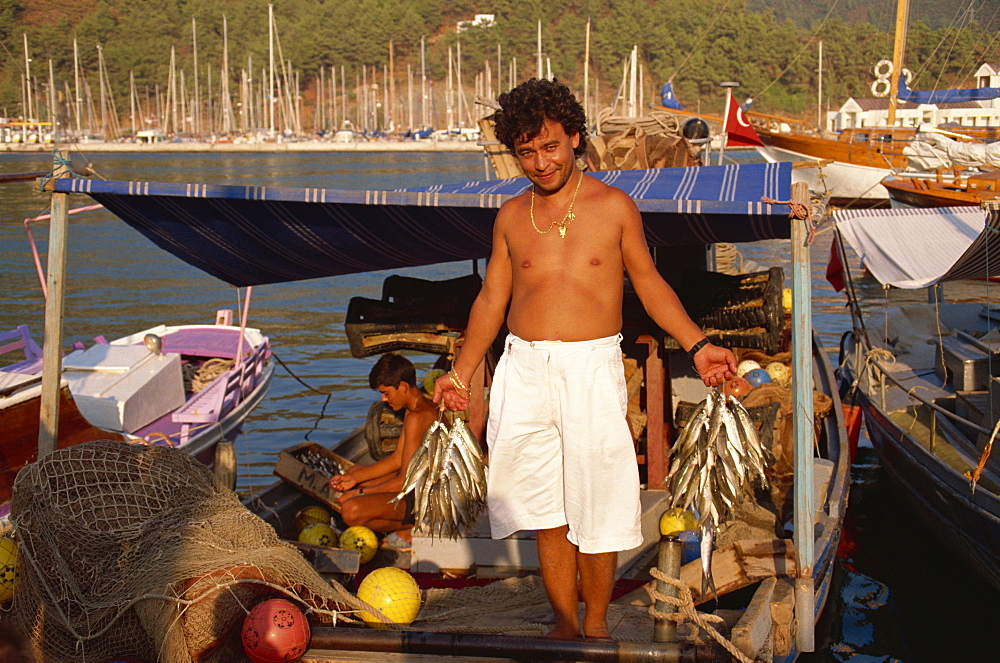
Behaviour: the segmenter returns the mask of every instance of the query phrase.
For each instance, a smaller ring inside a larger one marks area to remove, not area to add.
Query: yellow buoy
[[[356,550],[360,552],[360,563],[364,564],[370,561],[374,558],[379,546],[378,538],[374,532],[370,528],[363,526],[351,526],[341,534],[339,542],[339,548],[346,550]]]
[[[792,290],[789,288],[784,288],[782,292],[782,300],[783,312],[786,314],[791,314],[792,308]]]
[[[770,375],[772,382],[783,385],[788,383],[791,377],[791,369],[783,363],[775,361],[767,364],[765,368],[766,372]]]
[[[0,541],[0,603],[7,602],[13,598],[17,574],[18,558],[18,551],[16,542],[10,538],[2,538]]]
[[[307,526],[311,524],[318,523],[330,524],[330,515],[328,511],[322,507],[317,505],[311,505],[303,508],[296,513],[294,517],[292,527],[293,531],[296,536]]]
[[[691,512],[682,508],[673,508],[666,511],[661,517],[659,524],[660,533],[664,536],[676,534],[683,531],[696,529],[698,525],[697,521]]]
[[[423,380],[423,390],[429,395],[433,395],[435,387],[435,384],[438,379],[447,373],[441,369],[431,369],[425,376]]]
[[[392,622],[399,624],[409,624],[414,621],[421,607],[421,595],[419,587],[413,577],[401,568],[385,567],[376,570],[364,578],[358,590],[358,598],[375,608]],[[364,620],[378,628],[383,622],[367,611],[362,611],[361,616]]]
[[[315,545],[330,547],[335,547],[338,540],[337,534],[330,525],[323,523],[313,523],[303,528],[298,537],[299,542]]]

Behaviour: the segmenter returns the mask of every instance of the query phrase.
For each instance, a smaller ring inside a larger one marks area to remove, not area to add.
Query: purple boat
[[[231,312],[225,309],[216,314],[216,324],[159,326],[108,342],[100,336],[88,348],[77,342],[63,360],[58,449],[96,439],[120,439],[140,444],[169,446],[183,450],[209,466],[231,464],[232,458],[232,442],[246,417],[268,392],[273,370],[269,340],[256,329],[233,325]],[[37,459],[42,360],[40,347],[33,341],[25,325],[0,334],[0,355],[13,355],[19,361],[0,367],[0,424],[6,432],[0,445],[0,519],[8,514],[11,488],[18,470]]]

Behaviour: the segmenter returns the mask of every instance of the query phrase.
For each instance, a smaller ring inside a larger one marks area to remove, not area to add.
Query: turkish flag
[[[840,292],[846,288],[846,282],[845,271],[839,255],[836,238],[834,238],[831,245],[830,256],[827,267],[826,278],[836,292]]]
[[[764,146],[741,108],[737,104],[732,94],[728,94],[726,114],[723,131],[727,136],[727,146]]]

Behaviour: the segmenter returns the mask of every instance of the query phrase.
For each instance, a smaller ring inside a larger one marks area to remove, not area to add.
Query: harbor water
[[[805,657],[811,661],[982,661],[995,659],[990,632],[998,614],[996,592],[958,565],[893,495],[871,447],[863,440],[853,471],[851,499],[834,588],[816,636],[818,652]],[[279,364],[268,396],[249,417],[236,444],[239,467],[238,491],[246,496],[276,480],[272,472],[279,450],[306,440],[330,446],[362,424],[375,395],[368,387],[367,375],[376,358],[357,359],[351,356],[343,324],[349,300],[353,296],[379,297],[386,273],[369,273],[254,288],[248,323],[270,337]],[[109,339],[159,324],[211,323],[217,309],[238,309],[244,293],[170,256],[109,213],[101,210],[72,216],[69,231],[64,336],[67,342],[103,335]],[[72,157],[76,171],[88,165],[101,177],[116,180],[363,189],[389,189],[487,178],[483,156],[475,153],[384,153],[222,154],[103,154]],[[37,341],[42,339],[44,304],[22,220],[48,211],[49,199],[29,183],[0,186],[0,330],[27,323]],[[813,322],[824,344],[835,349],[850,323],[844,295],[834,292],[824,278],[832,235],[820,229],[813,246]],[[743,258],[765,267],[782,264],[789,275],[789,242],[775,240],[737,246]],[[0,157],[0,173],[47,170],[52,162],[45,154],[6,154]],[[470,263],[452,263],[405,270],[407,275],[442,280],[469,273]],[[44,261],[47,223],[32,224]],[[412,356],[422,376],[435,358],[417,354]],[[880,293],[874,282],[860,279],[875,299]],[[71,198],[72,207],[93,203],[87,196]]]

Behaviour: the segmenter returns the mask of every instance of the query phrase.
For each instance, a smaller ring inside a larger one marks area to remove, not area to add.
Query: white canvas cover
[[[930,171],[955,167],[968,168],[981,168],[985,170],[992,170],[1000,168],[1000,143],[981,143],[961,142],[938,133],[921,131],[914,138],[912,143],[903,148],[903,153],[909,157],[909,164],[913,169]]]
[[[836,226],[867,268],[879,282],[901,288],[923,288],[942,280],[983,277],[1000,273],[1000,249],[990,241],[977,242],[986,227],[987,212],[977,207],[947,207],[928,209],[837,210],[834,214]],[[1000,215],[994,210],[993,215],[994,225]],[[971,272],[966,268],[975,264],[978,270]],[[972,252],[975,243],[980,248]],[[990,256],[989,248],[996,252]],[[988,235],[997,234],[991,230]]]

